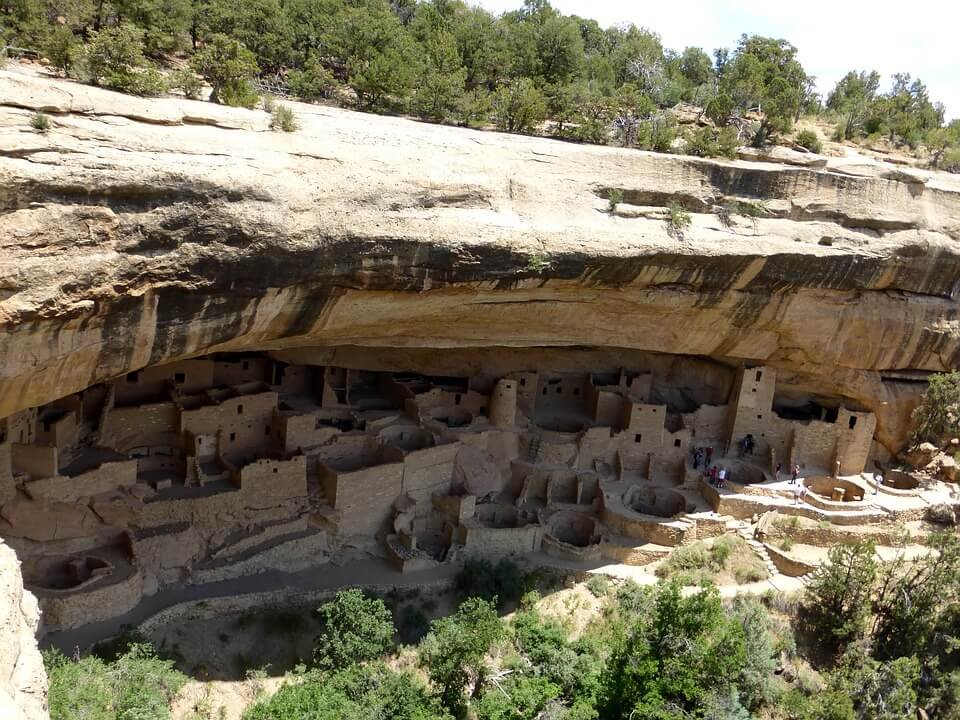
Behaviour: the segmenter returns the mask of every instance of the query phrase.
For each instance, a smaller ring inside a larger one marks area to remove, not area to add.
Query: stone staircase
[[[538,459],[541,443],[541,439],[539,435],[532,435],[527,446],[526,460],[531,463],[536,463]]]
[[[737,528],[737,532],[747,543],[750,548],[763,562],[767,569],[771,578],[775,577],[780,574],[778,569],[769,555],[763,543],[755,539],[752,531],[749,526],[742,526]]]

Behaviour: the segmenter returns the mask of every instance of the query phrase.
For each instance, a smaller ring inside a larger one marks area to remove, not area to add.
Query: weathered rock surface
[[[32,594],[24,590],[18,561],[15,553],[0,541],[0,716],[6,720],[41,720],[47,718],[47,682],[42,659],[36,643],[35,634],[39,621],[38,603]]]
[[[901,448],[926,373],[957,367],[960,349],[956,299],[960,272],[960,178],[911,170],[909,182],[888,168],[844,170],[844,159],[829,159],[823,167],[800,167],[768,162],[723,162],[472,131],[297,104],[300,132],[270,133],[267,114],[175,99],[143,100],[13,70],[0,71],[0,321],[6,333],[0,345],[0,418],[149,364],[218,351],[253,349],[302,354],[337,353],[337,363],[386,368],[445,363],[472,369],[486,348],[512,348],[495,354],[498,362],[523,364],[523,349],[577,348],[663,353],[773,366],[785,391],[842,399],[878,414],[877,438],[891,451]],[[679,235],[654,214],[623,217],[607,212],[612,189],[631,206],[663,208],[676,201],[690,211],[693,224]],[[715,212],[732,199],[767,201],[777,211],[757,219]],[[30,130],[29,117],[38,108],[52,114],[53,129],[45,135]]]

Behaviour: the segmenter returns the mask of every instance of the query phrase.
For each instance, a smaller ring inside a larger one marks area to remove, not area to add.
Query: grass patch
[[[703,586],[711,583],[724,584],[734,580],[738,585],[765,579],[768,575],[765,565],[750,548],[743,539],[735,535],[725,535],[715,539],[710,546],[702,541],[677,548],[655,571],[658,577],[677,581],[684,585]]]

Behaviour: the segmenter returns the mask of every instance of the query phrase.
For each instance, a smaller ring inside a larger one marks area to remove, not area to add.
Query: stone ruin
[[[214,355],[146,368],[4,419],[0,434],[0,532],[22,557],[25,582],[40,598],[46,630],[64,629],[121,614],[166,585],[212,582],[268,570],[296,571],[325,563],[349,547],[383,555],[400,570],[423,569],[469,556],[545,553],[566,560],[621,559],[636,547],[667,548],[725,531],[722,514],[739,518],[788,503],[772,474],[776,464],[803,463],[811,492],[803,510],[822,514],[863,499],[866,488],[856,478],[868,464],[875,421],[872,414],[837,408],[816,418],[790,419],[775,412],[776,372],[770,367],[741,368],[728,405],[703,405],[682,413],[657,399],[653,372],[559,373],[536,369],[502,376],[442,377],[285,363],[263,354]],[[730,468],[730,484],[715,489],[692,464],[693,447],[713,447],[714,461]],[[752,456],[737,457],[740,441],[748,432],[756,438]],[[833,488],[841,485],[854,488],[838,502]]]

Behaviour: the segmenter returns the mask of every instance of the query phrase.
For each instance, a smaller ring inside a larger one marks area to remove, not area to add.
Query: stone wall
[[[340,472],[326,466],[321,466],[321,479],[327,499],[340,516],[339,531],[341,535],[362,535],[373,536],[391,517],[393,503],[401,493],[404,469],[403,462],[391,462],[357,470]]]
[[[149,404],[133,407],[119,407],[108,411],[100,436],[100,444],[114,449],[120,452],[127,452],[136,447],[142,446],[171,445],[181,445],[179,410],[173,402]]]
[[[76,502],[79,498],[93,496],[136,485],[137,479],[138,461],[134,459],[105,463],[94,469],[76,476],[57,476],[32,480],[25,484],[25,489],[31,497],[66,502]]]
[[[240,471],[240,487],[244,504],[248,508],[261,508],[275,506],[289,500],[300,498],[306,499],[307,494],[306,457],[301,455],[287,460],[278,460],[262,458],[242,467]]]
[[[465,555],[473,557],[497,557],[514,554],[527,554],[539,551],[545,530],[539,525],[533,524],[517,528],[491,528],[479,526],[463,526],[457,529],[455,536],[458,542],[463,545]]]
[[[12,464],[14,472],[24,473],[36,478],[52,477],[58,475],[58,455],[57,448],[53,447],[32,445],[23,445],[14,443],[12,447]]]
[[[45,631],[51,631],[72,628],[122,615],[136,606],[144,595],[144,577],[139,571],[134,571],[114,582],[95,586],[80,592],[66,592],[44,591],[39,598],[43,613],[43,626]]]

